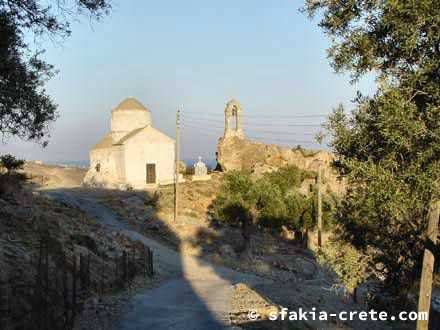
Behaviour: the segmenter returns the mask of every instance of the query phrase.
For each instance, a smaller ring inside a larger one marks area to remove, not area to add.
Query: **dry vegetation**
[[[212,181],[200,182],[187,182],[179,186],[181,198],[178,221],[173,221],[173,186],[167,186],[151,192],[133,191],[93,191],[94,196],[103,204],[113,209],[134,228],[146,235],[164,242],[183,253],[201,257],[215,263],[224,265],[240,271],[259,275],[273,281],[252,287],[241,284],[235,286],[231,309],[231,318],[234,324],[247,329],[299,329],[313,329],[317,327],[324,329],[381,329],[387,326],[377,324],[335,324],[329,323],[324,326],[316,323],[286,324],[259,322],[247,323],[245,319],[248,306],[255,306],[266,312],[284,306],[291,309],[316,307],[329,312],[365,308],[346,299],[344,290],[332,272],[321,267],[316,261],[312,252],[296,244],[291,232],[278,232],[270,229],[254,228],[251,234],[249,249],[244,253],[240,251],[242,237],[240,228],[213,220],[211,206],[222,181],[222,174],[214,173]],[[61,242],[82,251],[97,249],[107,251],[118,249],[126,243],[124,237],[106,230],[85,214],[54,202],[41,195],[28,189],[22,189],[12,198],[0,197],[2,219],[8,219],[1,222],[0,246],[9,257],[2,259],[1,269],[10,275],[13,265],[21,265],[22,270],[28,266],[29,255],[35,252],[38,240],[35,234],[43,230],[48,231]],[[84,313],[78,324],[78,329],[95,328],[111,328],[119,310],[120,295],[88,299],[84,305]],[[38,171],[56,185],[63,180],[62,169],[49,167],[49,171],[44,171],[43,165],[33,164],[33,169]],[[50,179],[53,172],[61,181]],[[75,171],[67,170],[68,178]],[[142,286],[154,284],[144,282]],[[24,260],[17,263],[13,260]],[[126,294],[123,299],[129,299]]]
[[[63,292],[62,283],[58,281],[60,268],[57,261],[59,256],[65,255],[67,259],[66,268],[71,269],[74,258],[79,266],[79,256],[90,258],[90,286],[78,296],[78,311],[82,309],[95,311],[94,320],[100,312],[109,322],[114,316],[102,301],[108,301],[107,296],[110,292],[113,297],[117,297],[123,288],[116,288],[113,283],[114,273],[108,260],[114,255],[133,246],[133,242],[123,236],[108,230],[97,223],[95,219],[80,211],[58,203],[48,198],[44,193],[32,190],[28,185],[23,186],[11,176],[0,176],[0,239],[0,291],[2,298],[0,305],[10,311],[6,314],[0,314],[3,326],[18,323],[29,329],[34,313],[39,309],[32,297],[36,295],[39,289],[36,285],[41,242],[48,242],[49,266],[48,275],[50,287],[47,292]],[[50,310],[54,320],[50,322],[62,322],[63,314],[62,307],[58,308],[58,298],[52,298]],[[153,281],[145,278],[137,277],[132,287],[143,287],[153,285]],[[85,313],[86,321],[82,318],[82,323],[90,324],[90,314]]]

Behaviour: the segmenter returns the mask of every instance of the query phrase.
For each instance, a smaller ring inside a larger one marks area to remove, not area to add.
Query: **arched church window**
[[[100,172],[100,167],[101,167],[100,163],[97,163],[95,167],[96,172]]]

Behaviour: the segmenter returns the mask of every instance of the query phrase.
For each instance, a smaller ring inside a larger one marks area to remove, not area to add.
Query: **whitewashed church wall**
[[[160,143],[144,143],[143,144],[131,143],[126,143],[125,148],[126,182],[136,188],[141,188],[146,186],[146,165],[150,163],[152,164],[156,164],[156,184],[161,184],[172,183],[174,178],[174,143],[170,142]]]
[[[111,127],[112,135],[120,134],[122,138],[122,136],[129,132],[139,128],[144,127],[151,124],[151,114],[149,111],[129,110],[124,110],[122,111],[113,111],[111,117]]]
[[[125,175],[126,171],[125,166],[125,156],[124,147],[121,145],[117,146],[112,146],[113,151],[114,165],[115,170],[118,180],[119,184],[125,182],[126,177]]]

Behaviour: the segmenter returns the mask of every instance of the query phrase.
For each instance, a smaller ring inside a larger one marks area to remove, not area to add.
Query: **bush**
[[[25,178],[23,174],[14,173],[12,174],[0,174],[0,197],[4,198],[11,195],[15,192],[20,188],[20,183],[24,181]]]
[[[288,222],[288,210],[285,203],[284,189],[277,184],[273,183],[270,176],[264,176],[254,184],[254,193],[256,197],[256,203],[255,207],[257,212],[257,220],[259,224],[271,227],[279,227]]]
[[[214,212],[218,220],[234,224],[241,224],[245,221],[251,220],[252,216],[251,211],[254,207],[256,199],[254,193],[254,184],[248,174],[242,173],[237,171],[233,171],[225,175],[224,180],[216,199],[214,202]]]
[[[249,174],[235,171],[226,174],[222,185],[214,203],[214,211],[218,220],[243,225],[243,221],[250,223],[257,223],[262,226],[279,229],[283,226],[302,230],[311,229],[316,225],[316,191],[310,196],[305,196],[298,191],[303,180],[315,176],[312,172],[304,171],[295,166],[290,166],[271,173],[267,173],[253,182]],[[337,203],[336,195],[323,195],[323,221],[325,226],[330,227],[332,220],[332,213]]]
[[[18,159],[13,156],[9,154],[4,155],[0,156],[0,166],[6,169],[7,173],[9,174],[23,168],[25,161],[20,159]]]
[[[371,273],[369,266],[369,262],[370,258],[359,251],[353,246],[342,241],[332,238],[329,241],[324,248],[318,251],[317,258],[320,263],[327,265],[335,272],[347,290],[354,298],[356,301],[356,290],[360,284],[364,283]]]

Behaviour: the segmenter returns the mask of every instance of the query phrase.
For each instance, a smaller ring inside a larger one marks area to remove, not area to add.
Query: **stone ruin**
[[[244,132],[242,126],[242,111],[241,107],[238,102],[232,99],[232,100],[228,102],[225,111],[225,127],[224,136],[225,138],[229,137],[233,137],[244,138]],[[235,120],[235,124],[234,121],[231,124],[231,119]]]
[[[218,165],[217,169],[226,172],[234,170],[247,171],[258,175],[268,170],[274,171],[281,167],[290,165],[294,165],[304,170],[317,172],[318,168],[318,164],[322,164],[322,172],[325,189],[341,194],[345,192],[346,187],[345,183],[334,170],[331,165],[336,159],[334,154],[324,151],[318,151],[308,150],[301,148],[284,147],[251,140],[245,137],[244,131],[242,125],[242,109],[237,101],[232,100],[227,103],[224,113],[225,115],[225,125],[224,136],[220,138],[218,142],[216,155]]]

